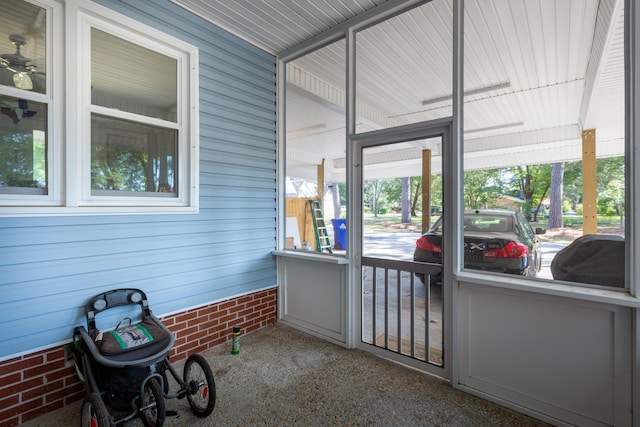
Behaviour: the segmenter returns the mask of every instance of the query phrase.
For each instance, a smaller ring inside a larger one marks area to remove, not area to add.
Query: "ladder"
[[[315,234],[317,249],[318,252],[322,252],[326,250],[330,253],[333,253],[329,236],[328,236],[326,227],[325,222],[322,211],[320,201],[316,200],[309,200],[309,204],[312,216]]]

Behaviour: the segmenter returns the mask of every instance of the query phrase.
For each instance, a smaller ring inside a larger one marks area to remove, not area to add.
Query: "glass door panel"
[[[441,155],[443,136],[437,136],[362,148],[363,173],[362,290],[362,342],[440,367],[443,367],[443,299],[441,273],[441,252],[427,252],[415,245],[423,240],[422,235],[442,214],[442,166]]]

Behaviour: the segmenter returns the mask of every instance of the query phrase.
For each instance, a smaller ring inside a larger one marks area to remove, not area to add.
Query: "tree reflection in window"
[[[105,191],[166,193],[176,197],[177,173],[177,131],[96,115],[92,116],[91,173],[92,190]]]
[[[32,193],[31,190],[26,191],[17,189],[38,189],[33,191],[38,194],[46,194],[47,190],[46,134],[45,130],[47,109],[45,104],[0,95],[0,192],[7,193],[7,192]]]

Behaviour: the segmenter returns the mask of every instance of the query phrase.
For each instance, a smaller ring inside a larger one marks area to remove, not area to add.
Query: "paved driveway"
[[[388,258],[412,261],[416,240],[420,237],[420,233],[398,233],[376,232],[365,232],[363,236],[364,249],[363,256]]]
[[[538,274],[538,277],[548,279],[553,279],[550,269],[551,263],[556,254],[562,249],[569,245],[564,243],[542,242],[542,266],[541,270]]]

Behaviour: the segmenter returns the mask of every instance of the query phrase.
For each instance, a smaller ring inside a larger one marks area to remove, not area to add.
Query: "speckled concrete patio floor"
[[[202,419],[192,414],[186,400],[167,400],[167,409],[178,413],[166,417],[165,426],[425,426],[545,426],[545,423],[455,389],[445,382],[358,350],[349,350],[278,324],[265,328],[242,337],[240,355],[230,355],[230,345],[219,346],[203,354],[213,369],[217,387],[216,407],[208,418]],[[27,427],[79,426],[80,404],[78,403],[26,423]],[[139,419],[125,425],[129,426],[142,426]],[[183,364],[175,363],[180,373]]]

